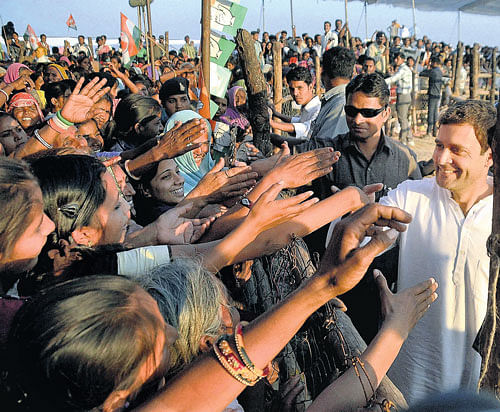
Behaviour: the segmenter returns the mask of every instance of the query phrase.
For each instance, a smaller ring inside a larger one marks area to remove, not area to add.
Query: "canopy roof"
[[[424,11],[461,11],[467,13],[486,15],[500,15],[500,0],[415,0],[415,8]],[[367,4],[386,4],[401,7],[412,8],[412,0],[367,0]]]

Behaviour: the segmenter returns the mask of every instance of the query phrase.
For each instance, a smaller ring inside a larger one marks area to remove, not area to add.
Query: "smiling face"
[[[2,144],[5,151],[5,155],[9,155],[13,152],[21,148],[29,139],[26,133],[17,120],[13,119],[9,116],[4,116],[0,118],[0,143]]]
[[[33,102],[31,105],[23,107],[17,107],[13,109],[13,114],[14,116],[22,127],[25,130],[30,127],[36,124],[40,121],[40,116],[37,109],[36,104]]]
[[[440,126],[433,156],[433,160],[436,167],[436,181],[438,185],[451,191],[452,194],[461,196],[474,189],[485,182],[489,168],[492,164],[492,160],[491,149],[488,148],[485,152],[481,154],[481,147],[476,137],[473,126],[468,124],[445,124]]]
[[[150,195],[156,199],[165,203],[174,205],[179,203],[184,197],[184,178],[180,175],[178,166],[173,159],[167,159],[160,162],[155,176],[150,183],[151,191]]]
[[[363,142],[365,142],[372,137],[377,138],[380,134],[382,126],[388,119],[390,112],[390,108],[387,108],[373,118],[363,117],[361,113],[357,113],[355,117],[351,117],[346,114],[346,118],[351,138]],[[353,106],[358,109],[379,109],[383,107],[378,97],[370,97],[363,93],[358,91],[348,96],[346,105]]]

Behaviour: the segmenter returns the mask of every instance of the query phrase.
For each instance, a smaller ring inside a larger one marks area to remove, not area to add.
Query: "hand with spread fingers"
[[[35,89],[35,86],[29,74],[22,74],[18,79],[11,83],[13,89],[17,91],[27,89]]]
[[[155,222],[157,234],[157,244],[184,244],[193,243],[200,239],[215,218],[191,219],[182,217],[192,209],[192,204],[187,204],[183,206],[176,207],[162,214]]]
[[[258,232],[262,232],[278,225],[296,216],[319,201],[318,197],[309,199],[313,194],[312,190],[286,199],[280,199],[276,200],[277,196],[284,187],[284,182],[280,181],[272,186],[264,192],[252,206],[249,213],[245,219],[245,223],[251,223],[255,228],[259,228]]]
[[[180,122],[176,123],[175,127],[163,134],[159,136],[157,146],[153,147],[153,155],[156,161],[160,161],[167,158],[171,159],[195,149],[199,147],[204,143],[208,142],[207,129],[206,122],[202,119],[194,119],[182,124]]]
[[[341,295],[354,287],[363,277],[374,258],[388,247],[396,240],[398,233],[406,230],[406,224],[411,223],[411,215],[398,208],[372,203],[361,208],[339,222],[334,229],[330,242],[320,263],[317,275],[327,281],[332,288],[335,295]],[[373,237],[366,245],[360,247],[360,242],[368,235]],[[388,226],[391,229],[383,231],[377,231],[373,228]]]
[[[438,286],[437,282],[432,278],[394,294],[390,291],[385,278],[379,270],[374,270],[375,281],[379,288],[381,300],[382,314],[384,321],[383,327],[390,328],[395,331],[405,340],[411,330],[432,304],[437,298],[436,290]]]
[[[93,105],[100,100],[102,96],[111,89],[108,87],[103,87],[106,83],[106,79],[99,80],[97,76],[89,82],[86,86],[82,88],[85,79],[82,77],[77,83],[73,91],[61,110],[61,114],[63,118],[70,122],[77,123],[87,120],[89,112]]]
[[[240,166],[225,170],[222,170],[224,166],[224,160],[222,157],[215,165],[202,179],[192,192],[186,198],[203,198],[208,203],[217,203],[229,198],[232,198],[244,195],[252,186],[256,184],[257,173],[253,172],[250,166]]]

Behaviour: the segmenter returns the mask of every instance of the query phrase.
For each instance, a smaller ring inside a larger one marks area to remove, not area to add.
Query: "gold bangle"
[[[236,326],[235,338],[235,342],[238,353],[243,362],[248,369],[253,373],[260,378],[268,377],[269,373],[269,368],[267,367],[262,370],[256,367],[253,362],[249,358],[244,348],[242,331],[242,327],[249,323],[245,322],[241,322]]]
[[[219,362],[229,374],[239,382],[247,386],[254,386],[258,380],[251,381],[242,376],[240,373],[236,372],[232,365],[229,363],[222,353],[222,350],[218,347],[219,339],[213,346],[214,352]]]

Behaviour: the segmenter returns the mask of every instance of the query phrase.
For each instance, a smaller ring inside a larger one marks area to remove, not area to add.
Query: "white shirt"
[[[325,51],[337,46],[338,44],[338,38],[337,34],[333,31],[329,31],[329,32],[321,36],[322,53],[323,55]]]
[[[316,119],[321,108],[321,101],[318,96],[314,96],[307,104],[301,107],[300,112],[300,116],[292,117],[291,122],[293,124],[295,132],[295,138],[301,138],[307,140],[312,121]]]
[[[380,203],[398,207],[412,214],[413,218],[406,232],[401,233],[399,239],[400,244],[398,290],[402,290],[432,277],[438,281],[438,298],[410,333],[388,375],[401,391],[410,405],[416,401],[438,392],[460,389],[475,390],[479,376],[481,357],[471,348],[486,312],[489,270],[489,258],[487,254],[486,243],[491,230],[493,199],[492,194],[476,203],[465,217],[459,206],[451,197],[450,191],[437,185],[435,178],[412,181],[405,181],[381,199]]]

